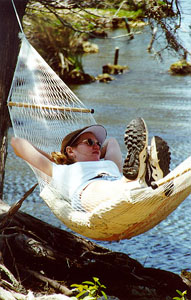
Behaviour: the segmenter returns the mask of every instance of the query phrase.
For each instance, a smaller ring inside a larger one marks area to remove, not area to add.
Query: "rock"
[[[101,82],[107,83],[113,80],[114,80],[114,78],[108,74],[106,73],[102,74],[101,74],[96,77],[96,81],[97,80]]]
[[[129,70],[128,66],[124,66],[118,65],[106,64],[108,65],[105,65],[102,67],[103,71],[103,75],[104,73],[111,74],[116,74],[114,75],[122,73],[125,71]]]
[[[87,41],[85,41],[85,43],[84,41],[82,45],[83,51],[83,52],[88,53],[98,53],[99,51],[99,47],[95,44],[91,43]]]
[[[169,72],[174,75],[190,75],[191,73],[191,64],[189,63],[185,60],[181,60],[177,62],[172,64],[170,67],[170,68]]]
[[[77,84],[82,84],[89,83],[95,81],[95,78],[92,76],[79,70],[74,69],[73,71],[72,69],[72,71],[68,73],[67,77],[67,81],[68,83]]]

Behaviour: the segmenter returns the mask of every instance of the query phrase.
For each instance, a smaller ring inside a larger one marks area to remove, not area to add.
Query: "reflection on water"
[[[110,136],[115,136],[118,140],[124,155],[126,151],[123,141],[123,133],[127,123],[135,117],[140,116],[144,118],[148,126],[150,139],[153,135],[159,135],[167,141],[170,147],[172,155],[171,168],[173,168],[191,154],[191,143],[190,135],[191,131],[191,77],[172,76],[167,72],[169,65],[177,59],[166,54],[164,63],[155,60],[145,51],[150,37],[145,29],[143,35],[136,35],[134,39],[130,41],[124,39],[111,39],[104,41],[94,40],[100,47],[100,53],[84,56],[84,66],[87,73],[95,75],[102,73],[102,65],[113,62],[115,47],[120,47],[119,64],[129,66],[131,72],[116,76],[114,81],[108,84],[96,83],[80,86],[72,86],[73,92],[89,107],[95,109],[95,120],[106,127]],[[189,196],[169,217],[147,233],[118,243],[101,242],[100,244],[115,251],[121,251],[138,260],[146,266],[164,269],[179,273],[181,269],[190,268],[191,258],[191,239],[190,235],[191,229],[191,197]],[[5,181],[5,201],[12,203],[20,198],[32,185],[36,181],[31,170],[20,159],[16,158],[9,146],[9,153],[7,163],[7,169]],[[64,228],[62,224],[57,220],[39,197],[38,189],[23,203],[22,210],[57,226]],[[116,31],[114,35],[119,35],[122,31]],[[10,129],[9,135],[13,134]]]

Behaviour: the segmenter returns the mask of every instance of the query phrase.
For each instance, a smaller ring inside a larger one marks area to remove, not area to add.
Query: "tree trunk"
[[[106,293],[117,297],[122,300],[147,299],[162,300],[171,299],[177,295],[176,290],[184,291],[187,290],[189,299],[191,299],[191,291],[188,285],[186,285],[178,275],[166,271],[150,268],[145,268],[138,262],[132,259],[126,254],[114,252],[99,246],[92,242],[80,237],[52,226],[22,212],[16,212],[13,216],[8,218],[6,223],[2,221],[6,214],[7,207],[0,201],[0,247],[1,259],[0,263],[7,267],[25,289],[30,289],[36,292],[44,289],[47,284],[54,286],[54,292],[61,292],[71,296],[70,284],[75,283],[80,283],[85,280],[92,280],[92,277],[98,277],[101,283],[107,287]],[[53,283],[60,281],[61,289]],[[42,287],[42,281],[47,283]],[[1,275],[2,280],[4,275]]]
[[[19,41],[18,34],[20,30],[16,16],[13,7],[11,0],[1,0],[0,3],[0,71],[1,69],[0,76],[0,200],[3,196],[3,186],[5,169],[5,165],[7,153],[7,135],[8,129],[10,125],[9,119],[9,115],[7,107],[7,99],[13,76],[16,64],[18,54],[19,50]],[[17,9],[18,14],[21,21],[24,14],[26,5],[29,0],[14,0],[15,5]]]

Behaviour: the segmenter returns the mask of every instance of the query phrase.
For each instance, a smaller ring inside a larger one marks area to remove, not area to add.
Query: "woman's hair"
[[[74,163],[74,160],[68,157],[67,153],[56,152],[52,152],[51,154],[52,158],[52,161],[59,165],[65,165],[63,164],[69,165]]]
[[[65,140],[64,138],[61,145],[61,151],[59,152],[52,152],[51,155],[52,161],[59,165],[61,164],[62,165],[66,164],[67,165],[73,164],[76,161],[72,158],[68,156],[70,155],[68,155],[66,149],[67,145],[64,144]],[[77,139],[74,143],[73,145],[72,143],[72,147],[75,147],[76,143],[79,140]]]

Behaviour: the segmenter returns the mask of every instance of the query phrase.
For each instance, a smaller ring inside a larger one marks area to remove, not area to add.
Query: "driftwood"
[[[107,287],[106,291],[107,295],[113,295],[121,300],[134,299],[153,299],[158,300],[171,299],[177,295],[176,290],[184,291],[187,290],[188,299],[191,299],[191,289],[179,276],[170,272],[152,268],[145,268],[138,262],[125,254],[111,251],[83,238],[45,223],[23,212],[17,212],[7,219],[5,217],[9,208],[4,202],[0,201],[0,273],[1,277],[0,286],[0,296],[9,291],[9,292],[25,294],[32,293],[36,295],[35,299],[45,299],[42,294],[58,293],[58,298],[54,297],[50,299],[66,299],[60,295],[72,296],[72,291],[70,285],[74,283],[80,283],[86,280],[92,280],[92,277],[98,277],[101,283]],[[8,296],[2,297],[0,299],[9,299]],[[20,297],[19,299],[29,299]]]

